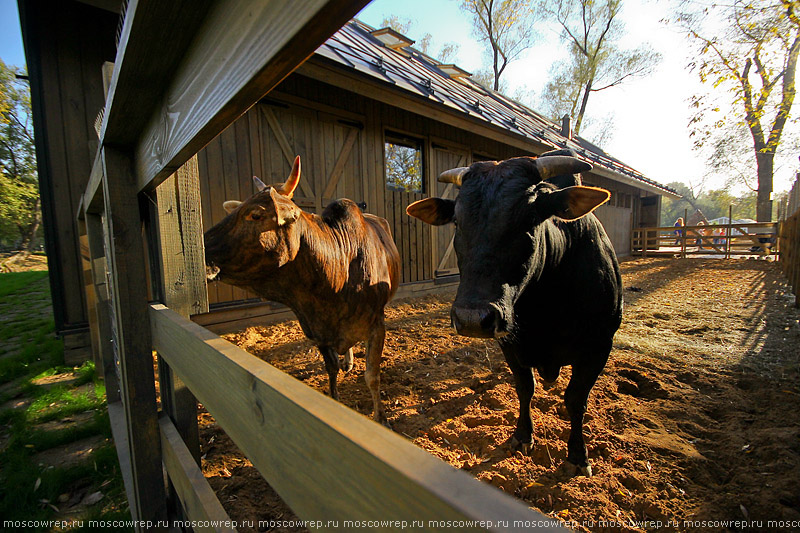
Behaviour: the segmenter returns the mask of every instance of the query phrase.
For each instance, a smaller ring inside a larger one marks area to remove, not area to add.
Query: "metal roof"
[[[390,48],[372,34],[375,29],[355,19],[338,31],[316,50],[316,54],[401,90],[426,98],[434,105],[443,106],[555,149],[569,148],[575,151],[579,157],[592,163],[596,171],[602,169],[614,173],[600,172],[608,177],[641,186],[669,196],[678,196],[677,192],[646,177],[640,172],[619,161],[588,141],[576,136],[569,138],[561,135],[560,127],[527,107],[495,91],[488,89],[466,76],[451,77],[452,65],[444,65],[412,47]]]

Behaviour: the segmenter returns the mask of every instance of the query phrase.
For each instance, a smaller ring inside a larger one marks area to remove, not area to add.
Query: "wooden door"
[[[365,201],[366,193],[362,170],[361,124],[351,121],[343,120],[323,112],[297,107],[286,108],[263,104],[259,107],[260,151],[253,156],[260,159],[263,172],[269,176],[268,184],[282,182],[289,175],[295,156],[300,155],[302,169],[299,187],[293,199],[296,204],[305,210],[319,214],[325,206],[333,200],[345,197],[357,202]]]
[[[431,195],[443,198],[454,199],[457,194],[457,188],[452,184],[439,183],[437,179],[440,173],[453,168],[466,166],[469,164],[467,152],[437,145],[433,145],[431,152]],[[434,277],[439,277],[457,274],[458,270],[455,252],[453,248],[453,239],[456,228],[451,224],[440,226],[431,226],[433,242],[432,248],[434,271]]]

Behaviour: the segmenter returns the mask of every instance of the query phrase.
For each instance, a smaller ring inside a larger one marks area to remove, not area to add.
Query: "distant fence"
[[[719,255],[728,258],[735,256],[760,256],[775,255],[779,253],[778,238],[778,223],[739,223],[712,225],[655,227],[647,228],[636,228],[632,230],[631,250],[632,255],[679,255],[683,257],[690,255]]]
[[[781,223],[779,245],[781,249],[781,262],[784,273],[792,286],[795,297],[795,306],[800,308],[800,209],[791,216]]]

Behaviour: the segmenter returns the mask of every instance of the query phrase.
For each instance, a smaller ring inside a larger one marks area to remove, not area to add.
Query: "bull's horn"
[[[441,173],[438,178],[438,181],[442,183],[452,183],[459,187],[460,187],[462,183],[462,179],[469,169],[469,167],[459,167],[452,169],[448,170]]]
[[[592,165],[573,157],[555,155],[553,156],[541,157],[534,160],[535,165],[541,179],[546,180],[550,178],[558,176],[585,172],[592,169]]]

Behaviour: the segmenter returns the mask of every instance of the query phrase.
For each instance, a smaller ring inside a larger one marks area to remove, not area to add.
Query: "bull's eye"
[[[249,220],[256,221],[261,220],[263,215],[260,211],[253,211],[247,215],[247,219]]]

